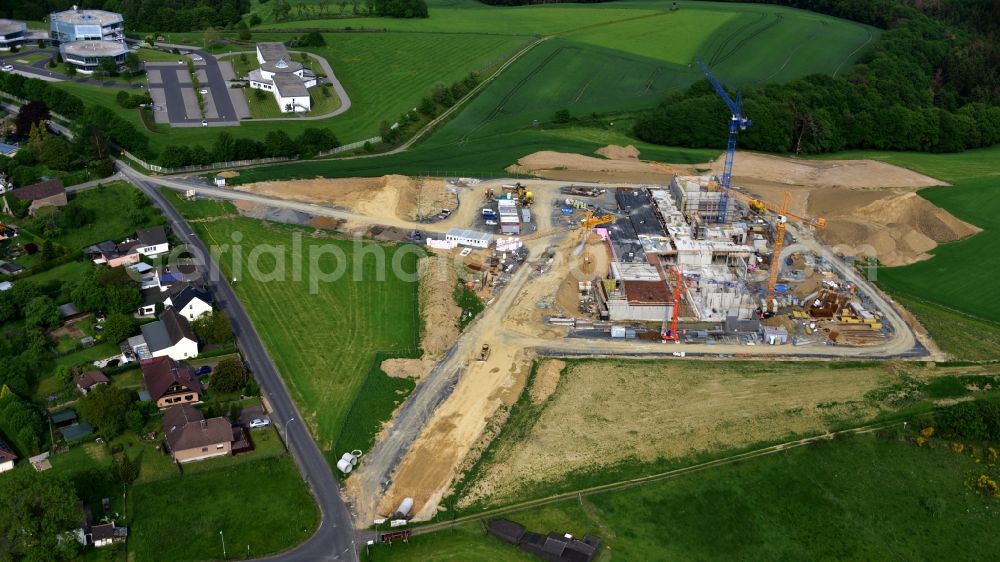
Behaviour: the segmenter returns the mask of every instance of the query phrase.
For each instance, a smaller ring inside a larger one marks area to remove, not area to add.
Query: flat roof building
[[[59,44],[60,53],[66,62],[74,65],[78,71],[86,73],[92,72],[97,69],[102,59],[113,59],[118,67],[124,63],[125,57],[128,52],[126,44],[122,42],[107,40],[81,40]]]
[[[469,230],[456,228],[450,230],[446,233],[445,240],[455,242],[460,245],[479,248],[487,248],[493,241],[493,234]]]
[[[69,10],[50,14],[50,37],[52,41],[58,44],[67,42],[105,40],[124,41],[124,26],[122,14],[101,10],[82,10],[74,6]]]
[[[19,47],[25,41],[27,33],[26,22],[4,19],[0,19],[0,50],[9,50],[13,47]]]
[[[263,42],[257,44],[256,51],[260,67],[249,72],[246,78],[251,88],[270,91],[275,98],[280,111],[284,113],[295,112],[306,112],[311,110],[311,99],[307,89],[317,84],[316,76],[299,62],[293,61],[285,45],[279,42]]]

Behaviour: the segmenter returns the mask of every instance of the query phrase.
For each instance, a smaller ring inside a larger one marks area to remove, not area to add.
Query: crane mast
[[[731,112],[731,118],[729,124],[729,133],[723,173],[721,180],[721,194],[718,214],[715,220],[719,223],[725,223],[727,216],[729,192],[738,133],[752,125],[752,121],[743,114],[741,93],[737,92],[735,102],[729,95],[723,87],[715,78],[704,61],[699,59],[697,62],[719,97],[723,99]]]

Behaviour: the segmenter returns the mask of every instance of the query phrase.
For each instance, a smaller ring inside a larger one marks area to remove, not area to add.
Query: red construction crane
[[[681,286],[683,282],[682,274],[678,268],[672,268],[675,275],[675,279],[674,296],[671,321],[669,330],[666,329],[666,319],[664,322],[664,328],[661,332],[661,337],[664,342],[669,341],[679,342],[679,315],[681,295]]]

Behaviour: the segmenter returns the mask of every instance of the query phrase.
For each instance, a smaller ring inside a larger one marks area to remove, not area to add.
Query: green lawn
[[[193,474],[134,486],[128,508],[130,514],[129,559],[141,560],[202,561],[222,558],[220,530],[224,535],[229,556],[245,558],[248,548],[253,557],[291,548],[307,539],[318,525],[319,513],[313,499],[304,485],[291,457],[286,455],[241,463],[225,469]],[[183,533],[183,540],[178,540],[178,533]]]
[[[118,242],[125,238],[134,234],[137,228],[155,224],[162,223],[163,219],[157,209],[144,198],[135,198],[136,188],[126,182],[114,181],[102,186],[75,193],[70,196],[72,202],[92,212],[95,219],[85,226],[74,229],[64,229],[62,234],[53,241],[72,250],[81,250],[87,246],[107,240]],[[138,225],[132,219],[141,219]],[[137,208],[138,212],[134,218],[133,213]],[[136,205],[136,201],[141,201],[141,205]]]
[[[211,199],[198,199],[191,201],[186,199],[182,193],[171,189],[161,188],[161,193],[169,200],[171,204],[181,212],[186,218],[195,220],[210,217],[214,217],[228,215],[234,215],[238,212],[231,202]]]
[[[20,278],[37,284],[44,284],[55,281],[63,283],[69,279],[74,279],[85,271],[93,267],[93,264],[85,261],[74,261],[54,267],[45,271],[26,277]]]
[[[137,54],[143,62],[173,62],[187,57],[162,50],[145,47],[141,47]]]
[[[995,533],[997,501],[974,495],[969,484],[980,474],[997,471],[943,448],[927,449],[894,439],[868,436],[845,438],[635,488],[583,497],[505,516],[537,532],[570,532],[579,537],[589,532],[602,538],[601,560],[951,560],[987,560],[1000,545],[1000,536]],[[410,560],[533,560],[512,547],[484,535],[478,521],[458,528],[412,539],[409,543],[380,548],[375,559]]]
[[[365,242],[361,258],[353,242],[312,236],[313,229],[291,227],[242,218],[192,223],[199,236],[212,247],[240,241],[241,254],[238,260],[231,249],[221,253],[220,265],[227,278],[237,278],[234,289],[246,308],[315,438],[332,461],[344,451],[356,448],[366,449],[374,432],[413,385],[399,379],[388,379],[375,364],[378,351],[393,356],[417,356],[420,326],[416,281],[401,280],[390,269],[380,281],[373,253],[385,248],[387,268],[397,258],[404,272],[415,272],[416,252],[403,248]],[[286,250],[280,262],[284,272],[277,280],[266,280],[267,274],[276,271],[277,259],[270,252],[256,257],[254,250],[271,245]],[[344,263],[345,276],[333,282],[309,282],[314,273],[334,271],[338,263]],[[252,254],[262,275],[250,275]],[[301,248],[296,250],[296,239],[301,233]],[[334,255],[342,251],[346,264]],[[302,267],[296,281],[294,268]]]

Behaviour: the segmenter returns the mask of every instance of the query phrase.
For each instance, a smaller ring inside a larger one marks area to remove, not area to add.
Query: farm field
[[[403,272],[415,272],[417,255],[405,247],[383,246],[365,241],[359,250],[353,241],[333,239],[329,233],[311,228],[285,226],[241,217],[224,220],[191,221],[198,235],[211,247],[240,242],[241,256],[232,250],[224,251],[218,261],[226,276],[239,280],[233,285],[321,449],[334,461],[344,449],[367,449],[374,433],[414,385],[409,380],[390,378],[377,369],[385,355],[417,357],[420,328],[416,283],[397,278],[389,266],[397,259]],[[333,282],[319,282],[311,289],[311,277],[335,271],[338,265],[344,267],[344,276]],[[375,254],[386,249],[384,278],[379,276]],[[280,263],[273,253],[259,250],[270,247],[280,247]],[[301,267],[299,277],[295,279],[295,267]],[[300,236],[301,248],[293,239]]]
[[[589,532],[603,539],[601,559],[646,560],[906,559],[911,560],[961,559],[985,561],[1000,544],[1000,539],[994,531],[996,500],[977,496],[969,484],[985,470],[966,455],[956,455],[946,448],[926,449],[894,438],[863,435],[826,442],[695,474],[618,491],[597,494],[505,515],[535,532],[570,532],[579,537]],[[483,532],[478,520],[461,527],[411,539],[409,544],[380,549],[375,559],[402,560],[534,560]]]
[[[549,360],[540,362],[502,430],[456,494],[456,506],[461,510],[495,506],[644,474],[699,458],[786,440],[795,435],[813,435],[864,424],[921,402],[927,382],[949,375],[984,376],[982,385],[996,380],[997,369],[988,367],[925,368],[921,365],[882,363],[746,362],[712,362],[709,372],[701,361],[585,360],[569,361]]]

